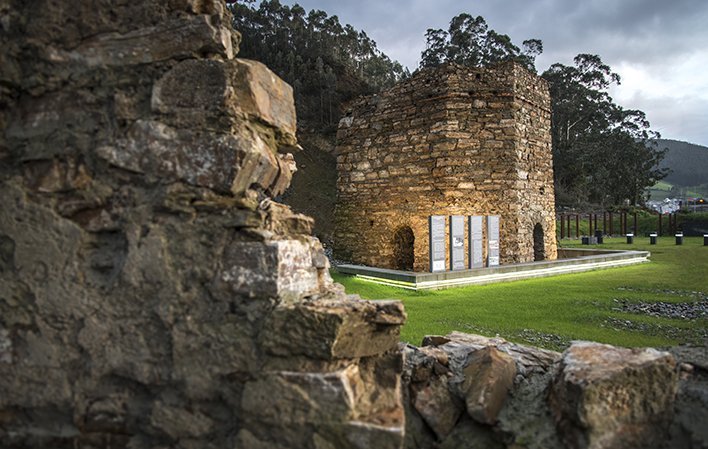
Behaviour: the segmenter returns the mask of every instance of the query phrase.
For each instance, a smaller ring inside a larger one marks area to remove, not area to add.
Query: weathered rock
[[[209,433],[213,430],[214,424],[210,418],[198,410],[194,411],[187,410],[182,406],[170,406],[162,402],[158,401],[153,406],[150,418],[150,422],[153,427],[166,434],[171,438],[175,440],[186,437],[198,437]]]
[[[708,447],[708,429],[704,423],[708,421],[708,347],[680,346],[669,349],[681,367],[679,387],[674,409],[675,414],[670,431],[669,436],[662,447],[667,449],[675,447],[696,448]]]
[[[470,449],[501,449],[506,446],[496,438],[492,430],[482,425],[463,415],[457,426],[448,437],[437,446],[440,449],[457,449],[461,448]]]
[[[300,354],[320,359],[365,357],[396,349],[399,337],[399,326],[404,323],[406,317],[401,303],[397,301],[364,301],[350,298],[345,300],[323,297],[291,305],[277,307],[266,321],[265,329],[278,329],[279,332],[266,332],[262,337],[263,347],[269,352],[276,355]]]
[[[239,112],[249,118],[261,121],[277,130],[284,144],[295,145],[296,119],[294,104],[292,100],[292,88],[260,62],[240,59],[232,62],[230,81],[234,87],[232,105]]]
[[[558,424],[568,445],[575,448],[633,448],[658,447],[666,436],[673,411],[673,407],[678,386],[678,378],[675,361],[671,354],[650,349],[623,349],[597,343],[574,342],[564,354],[560,370],[552,391],[551,401]]]
[[[463,404],[458,398],[451,394],[446,377],[437,377],[430,380],[428,384],[421,388],[415,391],[413,403],[416,410],[435,433],[439,440],[443,440],[453,429],[464,410]]]
[[[181,18],[163,22],[153,27],[142,28],[125,34],[113,33],[105,33],[85,41],[75,49],[67,51],[51,47],[47,50],[48,58],[55,62],[104,67],[109,66],[123,66],[158,62],[173,59],[181,59],[207,53],[215,53],[228,58],[234,58],[234,44],[231,30],[222,26],[214,26],[210,17],[203,15]]]
[[[464,394],[467,413],[478,422],[486,424],[494,424],[501,409],[513,385],[516,374],[515,361],[508,355],[491,346],[470,353],[463,371],[464,379],[459,388]]]
[[[226,447],[259,448],[400,448],[404,437],[400,354],[394,351],[405,315],[399,302],[371,303],[350,298],[331,279],[323,247],[311,234],[313,221],[268,198],[285,192],[297,167],[289,151],[297,149],[295,111],[291,88],[260,63],[233,59],[239,38],[226,5],[222,0],[62,1],[0,5],[0,203],[0,411],[0,447],[86,447],[214,449]]]

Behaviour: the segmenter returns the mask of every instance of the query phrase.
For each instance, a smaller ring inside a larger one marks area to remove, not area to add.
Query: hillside
[[[668,147],[668,151],[661,165],[663,167],[669,168],[671,171],[664,180],[669,183],[678,186],[694,186],[708,183],[708,147],[703,146],[681,141],[665,139],[657,139],[660,148]]]

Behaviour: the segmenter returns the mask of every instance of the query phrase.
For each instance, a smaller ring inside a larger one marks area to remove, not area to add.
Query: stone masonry
[[[215,449],[505,449],[708,448],[708,354],[704,348],[628,349],[577,341],[562,354],[466,334],[426,337],[421,348],[399,343],[399,329],[407,317],[399,301],[362,301],[332,283],[322,245],[311,236],[312,220],[270,199],[288,187],[295,166],[288,151],[296,147],[293,90],[260,63],[235,58],[240,40],[222,0],[76,0],[0,1],[0,448]]]
[[[553,179],[550,132],[550,99],[546,82],[515,63],[505,63],[489,68],[467,68],[453,64],[434,69],[424,69],[382,94],[361,98],[353,103],[340,123],[337,138],[338,198],[336,211],[335,256],[355,263],[388,268],[403,268],[398,258],[397,235],[409,228],[413,233],[414,270],[429,271],[428,215],[500,215],[501,264],[556,258]]]
[[[296,119],[291,88],[260,63],[235,58],[240,38],[223,1],[204,0],[78,1],[0,1],[0,335],[0,448],[341,448],[399,448],[403,440],[403,410],[400,395],[401,354],[397,350],[399,328],[405,318],[400,302],[366,302],[347,295],[331,281],[323,248],[311,235],[312,221],[271,200],[288,187],[295,166],[289,151],[296,146]]]

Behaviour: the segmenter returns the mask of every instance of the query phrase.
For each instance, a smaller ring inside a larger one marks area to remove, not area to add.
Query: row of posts
[[[589,224],[588,235],[594,235],[601,229],[602,234],[607,235],[615,235],[615,227],[616,217],[619,217],[619,235],[625,235],[631,232],[628,227],[628,222],[630,214],[625,212],[614,213],[612,212],[602,212],[602,228],[600,228],[599,213],[577,214],[571,214],[561,215],[560,220],[560,238],[572,238],[572,229],[574,223],[575,233],[575,238],[580,238],[580,221],[586,216]],[[676,233],[678,226],[678,217],[676,213],[667,215],[667,228],[670,233]],[[636,234],[638,231],[638,213],[631,214],[632,224],[631,233]],[[658,214],[658,235],[663,235],[664,223],[663,214]]]
[[[614,235],[614,218],[612,212],[604,212],[602,215],[602,229],[599,229],[598,214],[587,213],[589,226],[588,229],[588,236],[582,236],[582,244],[602,244],[604,235]],[[571,237],[571,221],[574,216],[576,238],[580,238],[580,214],[570,214],[566,215],[561,215],[560,221],[561,229],[560,228],[561,238]],[[637,222],[637,213],[633,213],[633,225],[632,232],[628,232],[627,222],[629,213],[619,212],[620,228],[620,235],[626,236],[627,244],[633,244],[635,235],[638,229]],[[676,245],[682,245],[684,240],[684,236],[682,231],[677,231],[677,214],[667,214],[668,222],[669,232],[674,232],[675,241]],[[662,235],[662,214],[658,214],[658,232],[650,233],[649,236],[651,245],[657,244],[658,236]],[[704,246],[708,246],[708,234],[703,234]]]

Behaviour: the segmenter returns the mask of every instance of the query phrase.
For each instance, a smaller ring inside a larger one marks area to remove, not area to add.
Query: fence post
[[[662,216],[661,212],[659,212],[658,221],[658,235],[661,236],[662,234]]]
[[[633,217],[633,233],[636,235],[638,235],[638,221],[637,212],[634,212]]]
[[[565,218],[561,213],[560,220],[560,238],[563,239],[564,237],[564,230],[565,226],[564,225]]]
[[[580,235],[579,230],[579,214],[576,214],[576,233],[576,238],[579,238]]]

